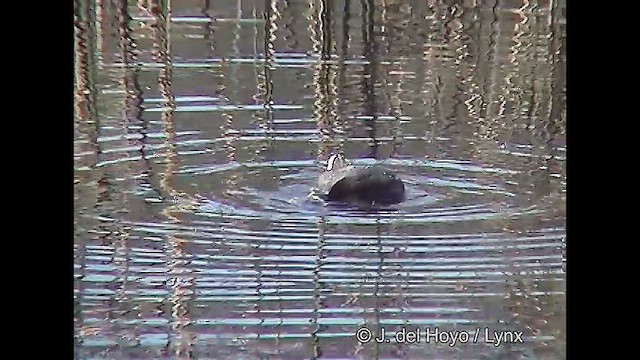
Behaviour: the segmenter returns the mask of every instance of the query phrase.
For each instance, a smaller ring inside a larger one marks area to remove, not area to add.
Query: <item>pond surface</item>
[[[565,1],[437,1],[310,0],[306,1],[143,1],[99,0],[75,2],[75,233],[74,246],[75,356],[80,359],[565,359],[566,116],[565,95]],[[317,180],[330,155],[341,151],[357,165],[381,164],[404,179],[407,201],[381,210],[365,210],[324,202],[316,196]],[[358,341],[370,331],[373,336],[383,333],[388,341]]]

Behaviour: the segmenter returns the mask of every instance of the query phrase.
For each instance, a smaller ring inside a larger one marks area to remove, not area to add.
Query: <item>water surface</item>
[[[75,18],[76,85],[75,104],[75,237],[74,242],[75,356],[80,359],[454,359],[556,359],[565,358],[566,116],[565,96],[564,1],[530,1],[159,1],[76,1]],[[322,202],[313,196],[315,183],[330,153],[342,151],[358,165],[379,163],[396,172],[405,181],[408,200],[386,210],[366,211]],[[418,343],[359,343],[354,334],[362,326],[393,338],[395,332],[421,330],[422,337]],[[468,343],[425,342],[426,330],[472,334]],[[521,333],[523,342],[497,344],[488,342],[484,332]]]

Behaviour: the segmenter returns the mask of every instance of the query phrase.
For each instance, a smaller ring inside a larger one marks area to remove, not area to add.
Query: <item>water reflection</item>
[[[285,1],[106,1],[75,2],[74,282],[76,357],[81,358],[116,357],[155,358],[451,358],[565,358],[565,194],[566,190],[564,2],[552,1]],[[359,165],[379,162],[399,173],[407,185],[408,200],[392,209],[371,212],[323,203],[310,196],[327,157],[340,150]],[[525,342],[497,345],[481,341],[453,346],[435,343],[358,343],[353,334],[363,326],[390,334],[411,329],[521,331]]]

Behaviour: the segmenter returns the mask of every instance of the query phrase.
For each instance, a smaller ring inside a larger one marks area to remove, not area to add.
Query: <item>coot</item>
[[[391,172],[376,166],[356,167],[349,163],[347,159],[341,154],[334,154],[329,158],[327,167],[323,174],[319,177],[318,183],[319,189],[325,196],[326,200],[372,206],[379,205],[389,205],[402,202],[405,198],[405,190],[403,182]]]

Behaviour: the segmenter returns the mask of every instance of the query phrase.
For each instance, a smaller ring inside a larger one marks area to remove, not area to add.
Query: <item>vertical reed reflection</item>
[[[348,130],[348,123],[345,119],[346,105],[348,102],[346,76],[346,70],[347,68],[346,61],[349,57],[350,36],[349,33],[351,28],[350,24],[351,16],[351,0],[344,0],[344,4],[342,16],[342,33],[338,58],[338,63],[336,71],[336,87],[335,91],[336,103],[336,116],[335,118],[336,122],[335,127],[342,135],[341,140],[346,137]]]
[[[327,89],[329,100],[328,116],[332,119],[334,131],[335,141],[340,144],[344,142],[344,120],[341,113],[338,112],[339,101],[338,94],[339,90],[338,83],[338,67],[334,60],[337,49],[337,42],[335,34],[336,21],[333,20],[336,13],[333,8],[333,1],[328,1],[322,9],[321,15],[322,19],[322,27],[325,34],[324,39],[324,49],[323,53],[328,64],[327,69],[328,76]]]
[[[108,316],[113,325],[114,332],[118,339],[116,347],[124,347],[135,345],[139,341],[136,328],[128,325],[124,315],[129,312],[130,296],[130,286],[128,281],[130,270],[130,239],[129,228],[116,223],[105,223],[96,230],[106,234],[103,239],[112,245],[114,250],[110,263],[114,266],[116,275],[113,285],[115,293],[111,299],[110,311]],[[119,47],[123,70],[120,84],[125,95],[122,106],[123,110],[123,118],[119,123],[121,133],[126,136],[131,130],[135,131],[140,125],[141,103],[141,92],[138,79],[135,49],[136,45],[131,35],[129,24],[130,18],[125,0],[116,2]],[[103,211],[108,212],[108,216],[112,216],[116,211],[113,205],[120,203],[121,209],[129,209],[128,194],[118,187],[125,185],[115,181],[116,175],[105,171],[97,184],[100,194],[97,203],[106,205]],[[133,170],[124,164],[119,170],[125,172],[124,177],[130,180]]]
[[[77,248],[74,252],[74,263],[80,266],[74,273],[74,337],[74,357],[79,358],[79,350],[85,336],[90,330],[90,326],[86,326],[83,305],[85,301],[85,288],[83,280],[87,273],[86,247],[85,238],[93,224],[79,216],[85,209],[81,206],[80,199],[88,207],[96,208],[98,199],[97,186],[89,186],[88,181],[92,176],[91,169],[95,169],[98,149],[96,145],[99,125],[96,103],[95,73],[92,68],[93,51],[91,44],[91,13],[90,4],[82,1],[74,1],[74,36],[75,72],[74,81],[75,85],[74,100],[74,154],[84,153],[89,154],[79,158],[74,155],[74,244]],[[85,168],[90,171],[80,171]]]
[[[75,74],[74,78],[75,92],[74,102],[75,108],[75,116],[79,119],[86,123],[96,125],[92,134],[90,143],[95,144],[95,136],[97,136],[98,122],[97,108],[96,67],[96,31],[95,10],[91,2],[75,0],[74,3],[74,17],[75,39],[74,43],[75,65]]]
[[[222,119],[221,130],[224,137],[224,142],[222,146],[224,153],[229,164],[237,163],[238,148],[237,143],[241,135],[234,124],[235,119],[235,115],[233,111],[222,111]],[[211,68],[209,71],[217,78],[222,79],[217,85],[216,93],[221,95],[226,91],[234,91],[233,95],[227,95],[227,97],[238,99],[238,92],[241,87],[238,78],[238,66],[229,65],[228,63],[222,63],[220,68]],[[234,197],[234,193],[243,177],[243,173],[238,171],[229,171],[224,179],[225,189],[221,195],[226,200],[230,199]],[[237,22],[234,30],[233,45],[234,56],[239,59],[241,55],[238,45],[238,41],[240,37],[242,10],[242,5],[241,0],[237,1]],[[210,25],[206,29],[205,38],[211,49],[215,52],[217,39],[217,32],[215,26]],[[209,11],[213,11],[211,3],[208,0],[204,2],[203,11],[211,21],[209,24],[213,23],[214,17],[209,15]],[[231,86],[227,87],[224,81],[227,77],[231,83]],[[207,149],[214,153],[216,149]]]
[[[236,14],[236,24],[234,28],[234,34],[232,42],[232,46],[233,52],[236,58],[241,58],[240,46],[242,23],[241,21],[243,12],[242,7],[242,0],[237,0],[236,7],[237,7]],[[240,86],[237,74],[238,74],[238,66],[233,66],[231,69],[231,79],[234,83],[233,89],[237,92]]]
[[[331,48],[326,45],[331,44],[330,26],[326,23],[327,19],[326,11],[330,11],[326,0],[309,0],[308,25],[313,52],[317,60],[313,67],[313,87],[314,93],[313,114],[320,132],[320,140],[318,146],[317,158],[319,162],[328,157],[335,145],[334,130],[334,123],[330,113],[331,101],[329,97],[329,66],[328,61],[331,57]],[[325,219],[322,215],[317,222],[318,242],[315,254],[313,274],[313,314],[311,320],[311,345],[313,349],[313,355],[314,359],[321,357],[322,353],[318,340],[318,336],[321,331],[319,320],[321,316],[320,311],[323,307],[322,298],[322,281],[323,249],[325,242],[325,233],[327,226]]]
[[[175,100],[172,90],[173,61],[171,53],[170,29],[171,21],[171,0],[151,0],[147,2],[148,10],[152,17],[151,27],[153,35],[153,60],[161,65],[158,77],[158,87],[163,100],[163,109],[161,116],[165,145],[165,169],[161,175],[160,184],[161,189],[168,206],[163,208],[163,215],[175,223],[181,223],[180,214],[180,205],[171,203],[184,198],[184,194],[176,190],[171,181],[173,175],[176,171],[178,161],[176,137],[173,121],[173,115],[176,107]],[[195,276],[189,267],[191,263],[189,254],[184,249],[188,241],[171,233],[166,234],[166,250],[168,254],[168,279],[167,284],[170,288],[168,300],[171,305],[170,310],[170,331],[168,335],[167,351],[173,353],[177,359],[192,359],[193,345],[195,337],[188,328],[192,321],[188,303],[193,300],[194,291],[193,289]]]
[[[264,51],[264,58],[262,70],[258,78],[258,95],[257,100],[261,103],[264,108],[259,124],[260,128],[264,130],[268,141],[264,146],[263,151],[272,144],[273,138],[273,128],[274,113],[273,106],[274,102],[273,97],[273,72],[275,68],[275,59],[276,55],[275,48],[276,35],[278,28],[277,22],[281,17],[276,0],[265,0],[265,8],[264,17],[265,21],[263,45]]]
[[[541,102],[539,98],[538,84],[544,75],[544,69],[537,69],[537,65],[532,60],[537,58],[536,52],[538,37],[536,32],[531,32],[536,30],[536,17],[531,14],[530,1],[524,0],[521,8],[514,10],[514,16],[516,20],[514,26],[514,33],[512,40],[510,59],[512,66],[512,77],[515,81],[514,87],[519,88],[523,107],[523,115],[528,128],[534,129],[536,127],[534,118],[540,113]],[[528,67],[524,72],[521,67]],[[537,74],[537,70],[542,70],[543,72]],[[529,16],[524,13],[527,12]]]
[[[336,119],[337,113],[335,112],[337,89],[335,82],[337,78],[335,69],[331,64],[333,45],[333,39],[331,22],[332,4],[331,0],[310,0],[308,16],[310,35],[314,54],[317,60],[313,67],[313,86],[315,98],[314,103],[314,117],[320,131],[320,139],[317,158],[319,162],[338,149],[339,145],[336,139]],[[313,350],[313,358],[317,359],[322,357],[322,350],[319,343],[319,334],[324,330],[320,323],[321,311],[325,306],[322,300],[323,288],[322,269],[324,257],[325,233],[327,226],[325,219],[322,215],[317,222],[318,242],[316,249],[313,276],[313,312],[311,338],[311,342]]]
[[[448,52],[448,48],[445,41],[445,28],[443,20],[446,16],[446,7],[438,5],[436,0],[428,1],[428,8],[426,18],[430,19],[427,35],[427,40],[425,43],[426,71],[425,78],[431,80],[434,95],[432,102],[427,99],[424,101],[432,104],[431,108],[431,112],[427,117],[432,119],[433,124],[438,126],[437,130],[445,129],[452,124],[451,117],[448,113],[450,108],[447,97],[450,87],[449,83],[446,59]]]
[[[403,6],[401,2],[394,1],[383,1],[381,16],[381,22],[383,25],[381,31],[381,42],[386,49],[385,57],[390,64],[382,67],[382,85],[387,102],[389,106],[389,112],[394,118],[392,126],[392,146],[391,157],[397,155],[402,145],[402,125],[401,118],[403,114],[401,95],[407,92],[403,87],[406,79],[415,79],[415,73],[408,71],[406,68],[407,63],[405,53],[412,53],[407,40],[412,8],[410,5]]]
[[[419,99],[421,103],[422,115],[426,123],[425,130],[425,134],[433,134],[433,125],[438,123],[436,116],[437,90],[437,85],[438,77],[433,65],[434,63],[434,48],[431,44],[434,32],[435,23],[432,19],[433,15],[433,9],[428,6],[415,9],[416,17],[424,18],[423,23],[426,28],[423,42],[415,45],[421,48],[421,63],[419,61],[416,81],[421,82],[420,91],[421,95]]]
[[[137,47],[131,34],[131,30],[128,23],[131,21],[127,6],[127,1],[123,0],[117,0],[118,27],[120,52],[120,58],[123,65],[123,69],[124,73],[121,82],[126,94],[124,109],[125,113],[125,121],[130,122],[139,123],[141,114],[142,92],[138,81],[139,77],[139,69],[137,61],[136,48]]]
[[[357,300],[363,314],[364,322],[359,327],[363,326],[371,330],[375,337],[379,337],[384,327],[386,332],[392,329],[388,326],[383,326],[381,312],[390,306],[384,287],[385,280],[386,256],[383,250],[382,235],[382,225],[379,218],[376,218],[375,225],[375,244],[369,244],[369,246],[375,246],[375,253],[378,257],[370,259],[377,265],[374,271],[363,276]],[[390,344],[382,344],[377,341],[372,341],[364,345],[357,341],[355,352],[356,355],[361,355],[371,359],[379,359],[383,350]]]
[[[296,35],[296,31],[299,18],[298,18],[300,14],[296,12],[297,8],[301,4],[294,4],[290,1],[284,1],[283,3],[282,20],[283,18],[282,31],[282,38],[283,42],[286,46],[286,48],[291,50],[299,48],[299,43]]]
[[[323,262],[325,257],[324,250],[326,244],[325,233],[327,226],[326,220],[322,217],[317,221],[318,235],[318,243],[315,254],[313,273],[313,314],[311,320],[311,343],[313,350],[313,359],[320,359],[322,356],[322,350],[319,341],[319,335],[322,331],[322,325],[320,324],[321,312],[325,306],[322,299],[323,295],[323,287],[322,270]]]
[[[381,310],[388,308],[390,304],[386,302],[388,296],[385,295],[385,291],[381,290],[380,284],[384,282],[384,268],[386,267],[385,260],[385,253],[383,250],[381,234],[381,226],[380,219],[379,216],[376,220],[375,230],[376,234],[376,253],[378,257],[377,260],[378,265],[375,272],[375,278],[370,280],[373,282],[373,290],[371,296],[372,296],[374,305],[372,310],[375,327],[379,332],[382,328],[381,317]],[[376,341],[375,343],[374,356],[378,360],[381,349],[381,344]]]
[[[493,29],[490,22],[488,25],[484,15],[484,6],[477,5],[473,8],[469,9],[476,23],[476,28],[471,30],[469,34],[469,43],[470,51],[475,54],[475,60],[473,63],[475,73],[472,78],[470,84],[474,95],[467,102],[471,118],[475,120],[475,127],[474,134],[482,138],[492,138],[493,136],[489,134],[491,127],[488,112],[492,105],[492,95],[496,93],[489,93],[490,87],[489,76],[488,72],[491,67],[490,63],[492,56],[491,33],[487,33],[487,29],[491,31]]]
[[[318,153],[318,161],[320,161],[339,149],[341,143],[336,138],[337,132],[341,130],[336,125],[336,112],[334,108],[338,87],[334,84],[337,79],[335,68],[331,63],[333,44],[331,26],[331,2],[326,0],[310,0],[310,8],[308,14],[309,28],[313,50],[318,59],[313,67],[314,117],[320,131],[320,139]]]
[[[407,92],[403,87],[405,80],[411,81],[416,78],[415,73],[407,68],[408,61],[405,55],[412,52],[409,39],[412,6],[396,0],[385,0],[381,7],[381,21],[382,25],[380,38],[381,46],[385,48],[385,61],[389,64],[381,66],[382,87],[389,106],[389,112],[394,118],[392,126],[392,150],[390,156],[392,157],[397,155],[402,144],[402,129],[401,116],[403,116],[403,103],[401,96]],[[388,275],[390,278],[394,274],[403,274],[397,276],[398,281],[394,284],[390,284],[389,291],[395,291],[398,295],[390,299],[388,304],[384,304],[385,307],[395,307],[400,309],[399,318],[403,323],[404,328],[409,328],[409,316],[404,314],[411,291],[409,287],[409,272],[403,270],[398,262],[398,266],[389,267]],[[378,250],[381,264],[384,260],[384,253],[382,249],[382,241],[385,236],[385,231],[389,234],[391,226],[382,225],[379,217],[376,226],[376,233],[379,245]],[[397,343],[393,348],[394,356],[402,358],[407,358],[406,344]],[[395,247],[391,257],[402,257],[404,251],[401,246]]]
[[[494,1],[492,6],[487,0],[487,7],[490,11],[491,16],[486,16],[490,26],[482,26],[482,30],[487,29],[488,33],[482,32],[480,38],[481,44],[485,45],[482,40],[486,39],[486,54],[480,54],[486,65],[482,67],[483,81],[482,91],[483,97],[483,112],[480,117],[485,120],[494,114],[495,105],[499,100],[500,95],[498,92],[496,72],[491,70],[493,66],[497,61],[500,36],[500,30],[496,11],[497,1]]]
[[[365,62],[362,79],[362,87],[364,107],[363,111],[367,117],[366,124],[370,139],[370,158],[378,159],[379,142],[377,138],[377,126],[378,114],[376,94],[376,85],[378,78],[377,70],[379,65],[378,60],[378,55],[379,47],[374,30],[375,28],[375,5],[374,0],[361,0],[362,8],[361,16],[362,20],[363,56]]]
[[[558,120],[564,124],[566,104],[565,96],[566,90],[566,71],[564,34],[561,24],[563,6],[559,5],[563,0],[552,0],[549,18],[550,26],[552,30],[551,35],[551,41],[549,51],[552,64],[553,77],[551,93],[553,101],[550,110],[549,118]],[[559,130],[567,128],[565,126],[558,126]]]
[[[172,59],[170,49],[170,39],[169,35],[170,17],[170,0],[149,0],[150,9],[147,9],[153,18],[151,25],[153,41],[153,60],[161,65],[158,77],[158,87],[163,100],[163,110],[161,114],[162,128],[166,150],[164,154],[165,162],[165,169],[160,175],[160,192],[165,200],[170,202],[175,200],[179,195],[171,183],[172,176],[177,170],[177,153],[176,136],[173,121],[173,117],[176,106],[174,96],[171,89],[172,75]],[[173,218],[171,214],[172,207],[164,208],[164,215]]]
[[[118,0],[116,4],[116,10],[118,25],[119,54],[122,66],[122,76],[120,80],[120,84],[125,95],[123,101],[122,107],[123,111],[123,117],[119,125],[122,127],[121,131],[125,138],[131,133],[137,132],[140,135],[139,140],[125,140],[129,146],[135,147],[140,153],[138,158],[145,162],[144,149],[144,145],[147,140],[147,133],[148,123],[142,118],[143,106],[142,108],[143,96],[143,92],[139,82],[140,74],[137,45],[130,26],[131,18],[126,0]],[[125,178],[132,179],[135,172],[136,163],[126,162],[117,169],[125,172]],[[123,200],[122,209],[128,209],[130,193],[126,191],[118,191],[117,193]]]
[[[255,50],[254,57],[255,64],[254,69],[256,75],[257,87],[257,91],[253,99],[255,103],[262,105],[262,110],[253,112],[252,115],[254,122],[264,134],[264,140],[257,140],[258,147],[250,156],[251,161],[259,158],[263,158],[268,151],[273,148],[274,138],[273,132],[274,128],[273,72],[275,68],[275,48],[276,34],[278,29],[277,20],[281,17],[277,7],[278,2],[274,0],[266,0],[263,2],[264,8],[261,17],[265,20],[263,30],[264,34],[260,37],[256,26]],[[254,18],[258,18],[258,11],[254,5]],[[264,51],[262,56],[260,56],[260,47]]]
[[[74,154],[86,154],[82,156],[74,156],[74,185],[76,190],[86,189],[85,185],[93,177],[99,149],[97,145],[100,125],[97,107],[98,91],[96,84],[97,68],[96,60],[97,56],[94,41],[96,36],[94,24],[93,10],[88,2],[76,1],[74,5],[74,92]],[[83,198],[88,197],[97,198],[95,191],[93,194],[83,193]],[[78,202],[73,209],[79,210]]]
[[[454,74],[455,82],[453,95],[454,103],[452,107],[452,111],[450,124],[455,125],[458,133],[457,135],[461,137],[466,137],[467,133],[461,132],[466,128],[458,124],[464,124],[470,121],[465,104],[465,91],[466,93],[465,82],[469,80],[466,72],[470,72],[464,62],[466,54],[465,45],[463,41],[463,33],[464,23],[461,19],[464,13],[463,8],[455,3],[447,7],[444,20],[445,36],[445,43],[452,52],[452,59],[448,59],[451,63],[451,69]]]
[[[213,24],[213,17],[208,13],[211,8],[211,4],[210,0],[203,0],[201,7],[201,14],[208,20],[203,25],[204,39],[209,40],[214,37],[213,30],[214,29]]]

